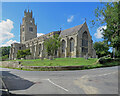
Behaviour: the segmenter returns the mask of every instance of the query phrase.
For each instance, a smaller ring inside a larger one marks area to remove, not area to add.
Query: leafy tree
[[[0,48],[0,52],[1,56],[3,56],[8,55],[9,57],[10,46],[6,47],[2,47]]]
[[[97,54],[99,58],[107,55],[111,52],[107,51],[109,50],[109,47],[104,43],[106,42],[95,42],[94,45],[94,49],[96,50],[96,54]]]
[[[31,55],[30,50],[31,49],[27,49],[25,50],[18,50],[17,54],[17,58],[20,59],[20,58],[24,58],[28,55]]]
[[[9,56],[10,46],[6,47],[0,47],[0,60],[4,61],[9,59]]]
[[[53,35],[53,37],[48,37],[50,38],[46,39],[44,43],[48,56],[52,56],[56,54],[55,53],[58,49],[60,46],[60,39],[58,34],[54,34],[56,35]]]
[[[105,25],[108,27],[105,29],[103,29],[103,36],[104,40],[107,44],[108,45],[110,46],[108,47],[112,47],[116,49],[116,52],[117,50],[119,54],[120,52],[119,53],[120,49],[120,1],[118,2],[111,2],[103,3],[102,9],[101,7],[97,7],[99,8],[95,9],[95,12],[96,20],[93,20],[92,19],[92,23],[94,26],[96,21],[98,21],[96,22],[100,24],[98,25],[102,24],[100,25]]]

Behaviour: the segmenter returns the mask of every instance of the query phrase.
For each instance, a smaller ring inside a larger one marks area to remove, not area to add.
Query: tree
[[[120,52],[120,1],[118,2],[112,2],[102,3],[104,4],[102,8],[98,7],[99,8],[95,9],[95,11],[96,21],[93,20],[92,21],[92,25],[93,23],[94,25],[97,20],[97,23],[99,23],[99,24],[107,26],[107,28],[105,29],[103,29],[103,36],[104,40],[110,48],[111,47],[112,47],[116,49],[116,52],[117,50],[119,54]]]
[[[48,37],[50,38],[46,39],[44,43],[48,56],[54,56],[56,51],[57,51],[60,46],[60,39],[58,34],[54,34],[56,35],[53,35],[53,37]]]
[[[3,56],[8,55],[9,57],[10,46],[6,47],[1,47],[0,50],[1,56]]]
[[[107,55],[111,52],[107,51],[109,50],[109,47],[104,43],[106,42],[95,42],[94,45],[94,49],[96,50],[96,54],[97,54],[99,58]]]
[[[18,50],[17,55],[18,60],[19,59],[22,58],[24,58],[24,60],[27,55],[31,55],[30,50],[31,49],[28,49],[24,50]]]
[[[10,47],[10,46],[6,47],[1,47],[0,50],[0,60],[4,61],[9,59]]]

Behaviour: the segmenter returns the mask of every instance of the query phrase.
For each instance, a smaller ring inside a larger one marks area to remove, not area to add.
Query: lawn
[[[57,58],[53,60],[46,59],[42,60],[40,59],[24,60],[9,60],[12,61],[20,61],[22,65],[22,66],[53,66],[51,67],[40,67],[40,68],[38,67],[38,69],[34,68],[36,69],[32,68],[32,69],[28,67],[29,68],[24,67],[26,68],[23,67],[22,70],[21,68],[17,68],[7,67],[8,68],[16,69],[20,70],[33,71],[53,71],[68,70],[80,70],[89,69],[98,68],[105,67],[118,66],[120,65],[120,61],[116,59],[112,61],[107,61],[107,62],[102,64],[102,62],[100,65],[100,61],[99,63],[97,58],[90,58],[87,60],[83,58]],[[54,66],[80,66],[82,67],[66,67],[67,69],[62,68],[64,69],[62,69],[58,67],[55,68]],[[3,66],[2,66],[0,67],[5,67]],[[82,64],[83,66],[81,66]]]
[[[95,64],[98,59],[94,58],[90,58],[87,60],[83,58],[57,58],[53,60],[46,59],[42,60],[40,59],[26,60],[17,60],[22,62],[20,63],[25,66],[70,66],[77,65],[75,66],[84,65],[90,65]]]

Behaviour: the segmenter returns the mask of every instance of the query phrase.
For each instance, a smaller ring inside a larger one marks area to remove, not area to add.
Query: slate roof
[[[77,32],[82,28],[83,24],[76,26],[65,30],[61,31],[60,36],[63,37],[69,35],[71,35]]]
[[[68,35],[74,35],[72,34],[76,33],[82,28],[83,24],[76,26],[62,31],[61,30],[60,37],[70,36]],[[49,33],[35,38],[25,41],[24,43],[26,43],[31,41],[38,40],[38,39],[41,40],[45,39],[47,36],[48,35],[51,33],[56,34],[54,33],[59,33],[59,31],[53,31]]]

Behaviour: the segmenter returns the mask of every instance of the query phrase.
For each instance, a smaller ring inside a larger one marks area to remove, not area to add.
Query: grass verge
[[[105,65],[101,64],[87,65],[84,66],[80,68],[64,69],[59,69],[59,70],[53,67],[54,68],[45,68],[33,69],[29,69],[21,68],[23,69],[19,68],[15,68],[9,67],[10,69],[14,69],[28,71],[61,71],[65,70],[63,71],[72,70],[84,70],[97,68],[110,67],[115,66],[119,66],[120,64],[120,62],[114,61],[114,62],[103,64]],[[3,68],[5,68],[4,66]],[[7,68],[8,68],[8,67],[7,66]]]
[[[75,66],[86,65],[90,65],[95,64],[98,59],[94,58],[90,58],[87,60],[83,58],[57,58],[53,60],[46,59],[42,60],[40,59],[26,60],[18,60],[16,61],[20,61],[23,66]]]
[[[15,61],[20,61],[23,66],[29,66],[27,67],[32,66],[53,66],[49,68],[48,67],[36,68],[37,69],[29,68],[14,68],[10,67],[8,68],[15,69],[29,71],[55,71],[70,70],[81,70],[90,69],[104,67],[118,66],[120,65],[120,61],[115,61],[107,62],[103,64],[99,64],[98,61],[98,59],[94,58],[90,58],[87,60],[83,58],[57,58],[53,60],[46,59],[42,60],[38,59],[30,60],[17,60]],[[82,66],[78,68],[79,67],[71,68],[73,67],[68,68],[70,67],[66,68],[60,68],[62,69],[53,67],[56,66]]]

